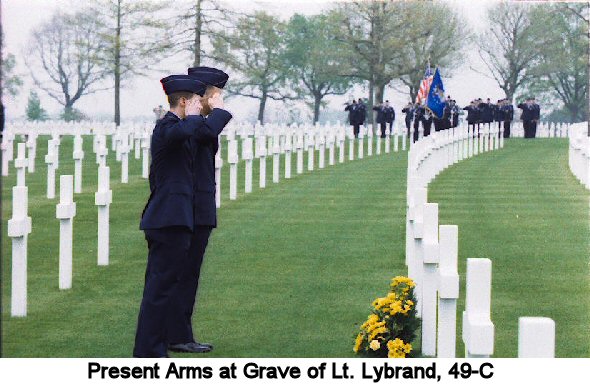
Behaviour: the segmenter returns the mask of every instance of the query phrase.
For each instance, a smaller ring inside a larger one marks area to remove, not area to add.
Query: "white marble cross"
[[[73,219],[76,214],[76,203],[73,202],[73,175],[62,175],[60,178],[60,201],[56,208],[56,218],[60,220],[59,264],[59,289],[70,289],[72,286],[72,267],[73,245]]]
[[[520,317],[518,323],[519,330],[518,341],[518,358],[555,358],[555,323],[553,319],[542,317]]]
[[[109,265],[109,208],[112,201],[112,192],[110,189],[110,171],[109,167],[100,165],[98,169],[98,190],[95,194],[95,203],[98,207],[98,265]]]
[[[15,186],[12,190],[12,218],[8,220],[8,235],[12,240],[12,271],[11,294],[11,316],[16,317],[23,317],[27,315],[27,254],[28,236],[31,232],[32,228],[31,218],[27,215],[28,209],[28,188],[25,186]]]
[[[457,300],[459,296],[458,254],[458,227],[455,225],[441,225],[439,228],[439,239],[440,253],[438,295],[439,295],[438,310],[437,356],[440,358],[456,358],[456,318]]]
[[[73,156],[74,162],[74,193],[82,193],[82,164],[84,157],[83,146],[83,140],[81,135],[76,135],[74,138]]]
[[[494,325],[491,320],[490,316],[491,302],[491,268],[492,264],[490,259],[482,258],[467,258],[466,291],[465,311],[463,313],[462,334],[462,338],[465,345],[466,357],[489,357],[493,354],[494,348]]]

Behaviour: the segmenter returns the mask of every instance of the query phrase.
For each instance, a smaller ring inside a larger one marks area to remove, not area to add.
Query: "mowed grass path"
[[[406,273],[403,261],[403,227],[404,223],[406,153],[391,153],[328,167],[309,173],[305,154],[305,174],[296,176],[296,156],[292,158],[293,179],[272,184],[272,158],[267,159],[267,189],[258,189],[258,160],[254,164],[253,194],[243,195],[244,164],[240,163],[239,200],[228,201],[228,163],[224,167],[222,176],[223,204],[218,213],[219,227],[212,235],[203,270],[196,316],[194,323],[199,339],[215,343],[213,357],[296,357],[351,356],[355,330],[368,314],[371,300],[385,292],[391,276]],[[39,143],[36,174],[26,176],[30,191],[29,212],[33,220],[33,232],[29,237],[29,276],[28,317],[10,318],[10,239],[3,237],[2,310],[2,335],[3,357],[127,357],[131,355],[137,316],[143,285],[147,248],[137,222],[148,195],[147,182],[140,178],[141,163],[130,158],[130,184],[120,184],[120,163],[115,163],[113,152],[109,154],[113,200],[111,207],[111,258],[109,267],[96,266],[96,207],[93,200],[96,187],[96,166],[89,139],[85,139],[84,194],[75,195],[78,211],[74,224],[74,268],[73,289],[65,291],[58,290],[59,221],[55,219],[55,200],[45,199],[46,167],[43,160],[47,145],[45,137]],[[11,189],[15,181],[14,170],[3,182],[3,225],[11,217]],[[71,138],[62,140],[59,174],[72,174]]]
[[[455,224],[459,226],[459,261],[462,286],[459,310],[464,309],[466,258],[471,257],[483,257],[492,259],[492,299],[491,316],[495,326],[495,357],[517,357],[518,337],[518,318],[522,316],[540,316],[552,318],[556,323],[556,357],[590,357],[590,282],[589,259],[590,253],[589,194],[570,172],[568,166],[567,140],[557,139],[510,139],[503,150],[484,154],[450,168],[440,174],[429,187],[428,200],[439,203],[439,224]],[[458,354],[462,355],[464,350],[461,344]]]
[[[293,179],[272,184],[272,156],[267,161],[267,189],[258,189],[258,161],[254,163],[254,193],[243,195],[243,162],[239,170],[239,200],[228,201],[228,163],[222,173],[223,203],[219,213],[219,228],[213,232],[203,271],[194,326],[200,339],[215,343],[215,351],[205,356],[226,357],[350,357],[355,331],[368,314],[371,300],[383,295],[392,276],[406,273],[404,262],[405,187],[406,153],[375,156],[309,173],[305,156],[305,174],[296,176],[295,155],[292,159]],[[567,142],[560,140],[509,140],[503,150],[478,156],[445,170],[430,187],[429,200],[440,204],[440,224],[459,224],[461,292],[458,314],[463,310],[465,259],[469,257],[490,257],[493,261],[492,319],[496,325],[496,356],[516,356],[518,316],[530,315],[549,316],[557,321],[557,356],[589,356],[588,195],[567,170]],[[29,315],[25,318],[10,318],[10,239],[2,237],[2,355],[10,357],[128,357],[131,353],[144,275],[147,248],[137,224],[148,193],[147,182],[140,178],[141,164],[130,158],[130,184],[120,184],[120,166],[109,153],[114,202],[111,206],[111,264],[107,267],[96,266],[96,166],[89,141],[85,139],[84,194],[74,196],[79,210],[74,222],[74,288],[65,292],[58,289],[58,240],[59,224],[55,217],[55,200],[45,199],[45,168],[46,138],[39,142],[36,174],[26,176],[30,191],[29,202],[34,231],[29,237]],[[3,226],[11,214],[11,190],[16,178],[13,171],[3,182]],[[71,140],[62,140],[59,174],[72,174]],[[460,342],[457,354],[464,353]]]

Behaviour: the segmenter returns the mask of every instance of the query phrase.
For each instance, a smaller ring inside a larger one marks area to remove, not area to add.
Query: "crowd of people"
[[[405,124],[408,135],[413,131],[413,142],[418,140],[421,125],[423,136],[429,136],[434,125],[434,132],[459,126],[460,117],[466,113],[466,120],[473,133],[479,133],[479,130],[485,126],[497,125],[504,138],[510,138],[511,125],[514,118],[514,107],[508,99],[501,99],[494,103],[488,97],[485,102],[480,98],[472,100],[469,105],[461,108],[451,96],[447,96],[444,105],[442,117],[438,117],[422,104],[409,102],[401,111],[405,114]],[[524,138],[535,138],[537,125],[540,118],[540,107],[533,96],[516,106],[522,110],[520,118],[523,122]],[[361,127],[367,120],[367,108],[363,98],[351,102],[347,102],[344,110],[348,112],[348,122],[352,125],[355,138],[357,138]],[[387,100],[386,102],[372,108],[377,112],[376,121],[380,126],[381,136],[385,137],[386,126],[388,123],[391,131],[396,112]]]

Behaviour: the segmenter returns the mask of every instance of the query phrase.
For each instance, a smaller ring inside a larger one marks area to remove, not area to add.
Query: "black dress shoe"
[[[210,352],[213,348],[212,344],[193,342],[188,343],[169,344],[168,349],[173,352],[196,353],[203,353]]]

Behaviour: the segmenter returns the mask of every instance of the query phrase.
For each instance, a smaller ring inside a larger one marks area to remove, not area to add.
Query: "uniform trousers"
[[[212,227],[196,227],[193,233],[188,227],[180,226],[175,226],[158,229],[144,230],[149,252],[145,278],[144,291],[139,313],[133,355],[137,357],[166,357],[168,344],[184,343],[193,341],[191,318],[194,304],[203,257]]]
[[[358,138],[360,130],[360,124],[353,124],[353,133],[355,138]]]
[[[172,344],[185,343],[196,341],[193,334],[192,323],[192,318],[199,281],[201,268],[205,252],[212,229],[210,226],[195,226],[192,236],[188,254],[179,280],[180,282],[177,291],[177,296],[172,299],[172,309],[167,322],[168,342]]]
[[[503,137],[506,138],[510,138],[511,121],[504,121],[504,128]]]
[[[527,138],[534,138],[536,134],[536,123],[531,120],[525,120],[524,122],[523,120],[524,137]]]

